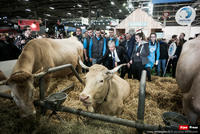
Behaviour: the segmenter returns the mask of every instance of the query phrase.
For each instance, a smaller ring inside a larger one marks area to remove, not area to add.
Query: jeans
[[[160,59],[158,63],[157,69],[157,73],[160,77],[161,76],[160,71],[161,69],[163,74],[166,67],[166,59]]]

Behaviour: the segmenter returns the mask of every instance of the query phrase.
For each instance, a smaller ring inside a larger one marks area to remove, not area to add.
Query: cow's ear
[[[105,74],[105,79],[108,80],[112,78],[113,77],[113,73],[107,72],[103,73]]]
[[[32,79],[33,78],[32,74],[31,74],[27,72],[21,71],[19,72],[13,73],[8,80],[8,82],[23,82],[29,79]]]

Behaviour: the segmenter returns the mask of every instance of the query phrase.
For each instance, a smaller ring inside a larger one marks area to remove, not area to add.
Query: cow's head
[[[33,80],[34,82],[32,74],[22,71],[19,72],[13,73],[8,80],[7,83],[11,88],[11,94],[15,102],[20,109],[22,114],[20,115],[23,117],[27,117],[27,116],[35,114],[36,112],[33,102],[33,91],[34,89]]]
[[[85,87],[81,93],[80,94],[80,99],[83,103],[83,104],[89,108],[89,111],[93,112],[94,111],[93,107],[92,109],[88,107],[95,106],[95,104],[99,104],[103,103],[103,101],[107,99],[107,94],[108,96],[110,86],[110,82],[115,72],[117,72],[119,68],[126,64],[124,64],[114,68],[113,70],[109,70],[105,67],[101,65],[96,64],[90,67],[87,67],[87,66],[83,64],[81,60],[79,60],[79,63],[83,68],[88,69],[89,69],[89,71],[86,75]]]

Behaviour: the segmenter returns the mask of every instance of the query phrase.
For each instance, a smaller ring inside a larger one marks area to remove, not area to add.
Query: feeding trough
[[[59,93],[54,93],[48,96],[44,101],[45,102],[51,104],[55,104],[53,105],[59,106],[66,100],[67,96],[67,94],[63,92],[57,92]]]
[[[165,125],[169,126],[176,127],[180,125],[186,125],[190,124],[189,120],[184,116],[181,114],[174,112],[167,112],[163,113],[162,117],[165,124]]]

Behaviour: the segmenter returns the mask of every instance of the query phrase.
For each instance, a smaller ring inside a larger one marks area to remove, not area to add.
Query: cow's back
[[[130,86],[127,81],[126,81],[115,74],[112,79],[110,85],[111,83],[109,91],[110,90],[108,95],[107,100],[104,104],[103,102],[102,109],[100,109],[104,112],[102,113],[113,115],[117,115],[121,114],[121,113],[123,110],[123,105],[124,105],[123,103],[126,98],[127,100],[127,98],[130,94]]]
[[[21,60],[22,58],[22,56],[27,57],[26,55],[30,55],[32,54],[34,61],[34,65],[32,73],[35,73],[39,71],[37,70],[43,70],[48,68],[65,64],[71,64],[75,67],[78,63],[78,55],[79,57],[80,53],[83,53],[83,46],[76,38],[62,39],[54,39],[44,38],[42,39],[36,39],[32,40],[27,44],[22,53],[24,55],[20,55],[19,60],[21,56]]]
[[[119,99],[125,100],[129,95],[130,93],[130,86],[128,82],[117,75],[115,73],[113,80],[113,84],[114,82],[116,86],[117,84],[117,90]]]
[[[194,39],[187,42],[183,45],[183,48],[177,64],[176,75],[176,79],[178,84],[182,91],[183,92],[188,92],[190,89],[193,81],[198,74],[199,76],[200,64],[199,60],[200,56],[200,40],[198,39]]]

